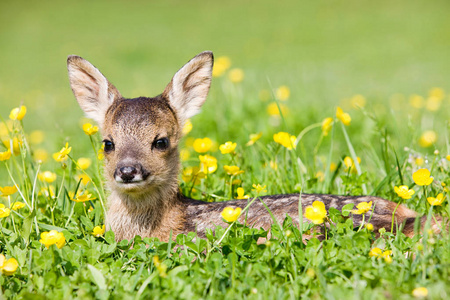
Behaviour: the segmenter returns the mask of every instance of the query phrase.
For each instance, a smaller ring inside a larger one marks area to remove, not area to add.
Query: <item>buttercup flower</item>
[[[35,130],[30,133],[29,138],[30,143],[34,145],[38,145],[42,143],[44,140],[45,134],[43,131],[39,130]]]
[[[106,231],[105,225],[101,225],[103,226],[95,226],[93,230],[92,235],[97,236],[95,237],[99,237],[101,236],[105,233],[105,229]]]
[[[98,150],[97,155],[98,160],[103,160],[104,158],[104,144],[102,144],[101,148]]]
[[[357,172],[357,170],[354,161],[351,157],[347,156],[344,159],[344,164],[346,167],[345,171],[348,171],[350,168],[350,172],[356,174]],[[360,157],[357,157],[358,164],[362,163]]]
[[[83,185],[87,185],[91,180],[91,178],[86,174],[80,174],[76,176],[75,175],[75,180],[76,178],[77,182],[81,180],[81,182]]]
[[[255,185],[257,184],[254,184],[252,185],[254,189],[252,190],[254,191],[258,194],[267,192],[266,187],[266,185],[262,186],[259,184]]]
[[[5,207],[5,205],[0,203],[0,218],[4,218],[9,216],[10,214],[10,209]]]
[[[287,101],[290,96],[290,89],[285,85],[278,87],[275,93],[276,96],[278,100],[283,101]]]
[[[344,125],[348,126],[350,124],[351,120],[351,118],[349,114],[348,113],[344,113],[342,109],[339,107],[338,106],[336,112],[336,116]]]
[[[229,57],[223,56],[221,56],[216,59],[215,60],[212,72],[212,76],[214,77],[218,77],[222,76],[225,72],[227,70],[228,70],[231,65],[231,61]]]
[[[193,127],[192,123],[190,119],[187,119],[185,123],[182,130],[183,135],[187,135],[192,129]]]
[[[11,156],[11,152],[9,149],[7,151],[1,152],[0,153],[0,161],[4,161],[8,160]]]
[[[322,127],[321,127],[323,135],[326,136],[327,136],[331,129],[333,124],[333,118],[330,117],[326,117],[322,122]]]
[[[94,126],[90,123],[84,123],[82,127],[85,134],[90,136],[93,135],[98,132],[99,129],[98,126]]]
[[[213,156],[209,155],[205,154],[207,155],[201,155],[200,154],[199,159],[201,163],[200,166],[200,170],[206,174],[209,174],[215,172],[217,169],[217,159]]]
[[[22,140],[17,137],[14,137],[12,140],[10,139],[3,140],[3,143],[7,149],[15,155],[19,155],[20,153],[20,148],[23,142],[22,141]],[[12,150],[11,148],[12,145]]]
[[[228,206],[229,207],[225,207],[222,212],[221,215],[227,222],[233,222],[237,220],[242,210],[240,207],[238,207],[234,209],[233,208]]]
[[[432,130],[428,130],[428,131],[423,132],[419,140],[419,145],[422,147],[426,148],[431,146],[434,145],[437,140],[437,136],[436,132]]]
[[[179,153],[180,153],[180,159],[183,161],[187,161],[189,159],[190,155],[190,154],[189,150],[185,149],[181,149]]]
[[[63,147],[60,151],[53,154],[53,159],[54,157],[55,161],[60,162],[66,159],[67,159],[68,154],[71,152],[72,147],[69,147],[68,143],[66,143],[65,147]]]
[[[363,96],[359,94],[355,95],[350,99],[350,102],[354,108],[364,108],[366,104],[366,98]]]
[[[312,205],[311,206],[307,206],[305,209],[304,217],[311,221],[313,223],[317,225],[318,224],[322,224],[327,215],[327,212],[324,203],[320,201],[314,201]]]
[[[418,185],[421,186],[425,186],[429,185],[433,182],[434,178],[430,176],[430,172],[428,169],[424,168],[422,169],[420,169],[415,172],[414,172],[412,177],[414,182]]]
[[[18,263],[16,259],[14,258],[12,258],[6,259],[4,255],[2,254],[0,254],[0,269],[2,274],[9,276],[15,273],[18,267]]]
[[[249,137],[250,140],[246,143],[246,146],[250,146],[254,144],[255,142],[261,138],[262,134],[262,132],[261,132],[254,134],[250,134]]]
[[[96,197],[92,197],[92,194],[91,194],[86,191],[80,192],[82,191],[78,191],[76,196],[75,197],[73,192],[68,193],[72,201],[79,202],[84,202],[96,199]]]
[[[430,205],[435,206],[441,206],[445,199],[445,196],[441,193],[439,193],[435,198],[433,197],[428,197],[427,200]]]
[[[296,144],[296,136],[290,134],[286,132],[280,132],[273,135],[273,138],[275,142],[280,144],[285,147],[289,150],[295,149],[296,147],[295,142]]]
[[[386,263],[390,264],[391,262],[392,264],[392,250],[387,250],[383,252],[380,257],[384,259]]]
[[[372,249],[371,249],[369,253],[369,256],[372,257],[379,257],[383,252],[380,248],[376,247]]]
[[[84,158],[82,157],[77,160],[77,164],[80,169],[85,170],[91,165],[92,161],[90,158]]]
[[[229,175],[235,176],[241,174],[245,172],[242,170],[237,166],[229,166],[225,165],[223,168],[227,173]]]
[[[204,172],[201,172],[199,167],[188,167],[184,169],[182,173],[182,178],[184,182],[189,182],[193,179],[195,178],[195,180],[194,184],[196,185],[201,183],[201,179],[207,178]]]
[[[208,152],[211,148],[213,144],[212,140],[206,137],[207,138],[200,139],[202,138],[195,139],[193,146],[194,150],[199,153],[203,153]]]
[[[373,231],[374,229],[374,228],[373,224],[369,223],[366,223],[365,226],[368,231]]]
[[[45,171],[38,174],[38,178],[39,180],[44,182],[51,183],[55,181],[57,177],[56,173],[54,173],[50,171]]]
[[[428,296],[428,292],[427,288],[423,287],[417,287],[419,288],[415,288],[412,292],[412,295],[416,298],[424,298]]]
[[[289,111],[287,106],[282,103],[271,102],[267,107],[267,111],[270,116],[274,116],[279,117],[280,115],[280,108],[282,113],[284,117],[285,116],[287,115]]]
[[[165,278],[167,276],[167,272],[166,274],[167,267],[164,263],[160,262],[159,258],[158,256],[154,256],[152,260],[153,260],[153,263],[158,271],[160,276],[161,277]]]
[[[237,195],[238,195],[236,199],[247,199],[250,197],[247,195],[245,195],[244,189],[242,187],[238,187],[240,188],[237,188]]]
[[[368,202],[370,203],[365,202],[361,202],[356,206],[357,208],[357,210],[352,210],[352,213],[355,214],[364,214],[371,210],[372,208],[372,201]]]
[[[6,186],[4,187],[0,187],[0,191],[2,194],[0,196],[5,196],[3,197],[9,196],[17,192],[17,187],[15,186]]]
[[[411,95],[409,98],[409,102],[411,106],[417,109],[419,109],[423,107],[424,105],[424,98],[422,96],[418,95]]]
[[[24,207],[25,207],[25,203],[21,202],[15,202],[11,208],[11,209],[15,211],[20,209]]]
[[[219,150],[220,150],[222,154],[226,154],[234,152],[235,149],[237,145],[237,143],[234,143],[230,141],[226,142],[226,143],[219,146]]]
[[[414,190],[407,188],[409,187],[405,185],[401,185],[401,186],[396,187],[395,185],[394,190],[397,194],[397,195],[403,199],[411,199],[412,195],[416,192]]]
[[[243,81],[244,77],[244,73],[242,69],[238,68],[234,68],[229,71],[228,76],[229,80],[233,83],[239,83]]]
[[[12,109],[10,113],[9,118],[12,120],[19,120],[19,121],[23,119],[26,114],[27,111],[26,106],[21,105],[20,107]]]
[[[65,242],[65,238],[63,233],[55,230],[52,230],[48,232],[42,232],[41,235],[41,239],[38,241],[43,244],[44,244],[46,248],[48,248],[52,245],[54,244],[60,249],[64,246]]]

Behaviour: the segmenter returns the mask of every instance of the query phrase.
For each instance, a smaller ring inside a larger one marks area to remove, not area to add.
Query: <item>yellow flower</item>
[[[180,152],[180,159],[183,161],[187,161],[189,159],[190,155],[190,154],[189,150],[185,149],[181,149]]]
[[[5,205],[0,203],[0,218],[8,217],[10,214],[10,209],[5,207]]]
[[[256,192],[256,194],[264,193],[267,192],[266,187],[266,185],[262,186],[259,184],[253,184],[252,187],[255,188],[251,190]]]
[[[350,168],[350,172],[355,173],[357,173],[357,170],[354,162],[352,158],[348,156],[347,155],[344,159],[344,164],[346,167],[345,171],[348,171]],[[362,163],[360,157],[357,157],[358,164]]]
[[[432,197],[428,197],[427,200],[429,204],[435,206],[441,206],[445,199],[444,195],[441,193],[440,193],[435,197],[437,198]]]
[[[193,127],[192,123],[190,119],[187,119],[185,123],[182,130],[183,135],[187,135],[192,129]]]
[[[77,164],[80,169],[85,170],[91,165],[92,161],[90,158],[82,158],[84,157],[77,159]]]
[[[199,168],[197,167],[188,167],[184,169],[182,173],[182,178],[185,183],[189,182],[193,179],[195,179],[194,185],[195,184],[196,185],[201,183],[201,181],[199,180],[206,178],[206,176],[204,172],[201,172]]]
[[[275,93],[276,96],[278,100],[283,101],[287,101],[290,96],[290,89],[285,85],[278,87]]]
[[[161,262],[160,261],[158,256],[154,256],[152,260],[153,260],[153,263],[158,271],[159,275],[164,278],[167,276],[166,269],[167,271],[167,266]]]
[[[41,239],[38,241],[43,244],[44,244],[46,248],[48,248],[52,245],[54,244],[60,249],[64,246],[65,242],[65,238],[63,233],[55,230],[52,230],[48,232],[42,232],[41,235]]]
[[[376,247],[372,249],[371,249],[369,253],[369,256],[372,257],[379,257],[381,256],[383,252],[380,248]]]
[[[364,96],[357,94],[358,95],[354,95],[350,100],[351,103],[354,108],[364,108],[366,104],[366,100]]]
[[[349,114],[348,113],[344,113],[342,109],[339,107],[338,106],[336,112],[336,116],[344,125],[348,126],[350,124],[351,120],[351,118]]]
[[[15,202],[11,208],[11,209],[15,211],[20,209],[24,207],[25,207],[25,203],[21,202]]]
[[[433,96],[431,96],[427,99],[425,108],[429,111],[438,111],[441,106],[441,104],[443,99]]]
[[[275,116],[279,117],[280,115],[280,109],[283,116],[286,116],[288,113],[288,107],[282,103],[277,104],[276,102],[271,102],[267,107],[267,111],[270,116]]]
[[[412,195],[416,192],[414,190],[407,188],[409,187],[405,185],[401,185],[401,186],[396,187],[395,185],[394,190],[397,194],[397,195],[403,199],[411,199]]]
[[[384,259],[386,263],[390,264],[391,262],[392,264],[392,259],[391,254],[392,256],[392,250],[387,250],[383,252],[380,257]]]
[[[423,287],[417,287],[419,288],[415,288],[412,292],[412,295],[416,298],[424,298],[428,296],[428,292],[427,288]]]
[[[368,231],[373,231],[374,229],[374,228],[373,224],[369,223],[366,223],[365,226]]]
[[[22,141],[22,140],[16,137],[15,136],[12,140],[10,139],[3,140],[3,143],[7,149],[11,152],[11,145],[12,147],[12,153],[15,155],[19,155],[20,153],[20,148],[23,142]]]
[[[83,185],[87,185],[90,181],[91,183],[91,177],[90,179],[89,175],[85,174],[80,174],[76,176],[75,175],[75,180],[76,178],[77,182],[81,180],[81,182]]]
[[[331,129],[333,124],[333,119],[330,117],[326,117],[322,122],[322,132],[324,136],[327,136]]]
[[[285,147],[289,150],[295,149],[296,147],[296,136],[290,134],[286,132],[280,132],[273,135],[273,138],[275,142],[280,144]]]
[[[357,208],[357,210],[352,210],[352,213],[355,214],[364,214],[371,210],[372,208],[372,201],[368,202],[370,203],[365,202],[361,202],[356,206]]]
[[[49,185],[48,188],[43,187],[40,191],[38,195],[40,195],[49,198],[56,198],[55,189],[56,188],[52,185]]]
[[[424,159],[421,157],[417,157],[415,160],[415,164],[418,166],[422,166],[424,163]]]
[[[412,175],[413,180],[416,184],[420,186],[429,185],[433,182],[434,178],[430,176],[430,172],[428,169],[424,168],[422,169],[420,169],[413,173],[413,177]]]
[[[26,114],[27,111],[26,106],[21,105],[20,107],[12,109],[10,113],[9,118],[12,120],[19,120],[19,121],[23,119]]]
[[[68,193],[72,201],[79,202],[84,202],[96,199],[96,197],[92,197],[92,194],[91,194],[86,191],[80,192],[82,191],[78,191],[76,196],[75,197],[73,192]]]
[[[18,267],[18,263],[16,259],[14,258],[10,258],[6,260],[5,256],[2,254],[0,254],[0,269],[2,274],[9,276],[13,274],[14,274]]]
[[[66,143],[65,147],[63,147],[60,151],[53,154],[53,159],[54,157],[55,161],[60,162],[66,159],[67,159],[68,154],[71,152],[72,147],[70,147],[69,148],[68,143]]]
[[[221,56],[216,59],[215,60],[212,72],[212,76],[214,77],[218,77],[222,76],[225,72],[227,70],[228,70],[231,65],[231,61],[229,57],[225,56]]]
[[[106,230],[105,225],[101,225],[103,226],[95,226],[92,233],[91,234],[97,237],[98,237],[102,236],[105,232]]]
[[[212,140],[206,137],[207,138],[200,139],[202,138],[195,139],[193,146],[194,150],[199,153],[203,153],[208,152],[211,148],[213,144]]]
[[[233,83],[239,83],[243,81],[244,77],[244,73],[242,69],[238,68],[234,68],[229,71],[228,76],[229,80]]]
[[[278,169],[278,165],[276,161],[271,160],[270,162],[269,160],[269,167],[274,170],[277,170]]]
[[[432,146],[437,140],[437,136],[436,132],[432,130],[428,130],[428,131],[423,132],[419,140],[419,145],[422,147],[426,148]]]
[[[254,134],[250,134],[249,137],[250,140],[246,143],[246,146],[250,146],[252,145],[258,140],[262,137],[262,132],[261,132]]]
[[[11,152],[9,149],[7,151],[1,152],[0,153],[0,161],[4,161],[8,160],[11,156]]]
[[[422,96],[418,95],[411,95],[409,98],[409,102],[412,107],[418,109],[422,108],[424,105],[424,98]]]
[[[45,171],[38,174],[38,179],[43,182],[51,183],[55,181],[57,177],[56,173],[54,173],[50,171]]]
[[[316,172],[315,177],[317,178],[319,182],[323,182],[325,178],[325,174],[321,171],[317,171],[319,172]]]
[[[237,143],[233,143],[230,141],[226,142],[226,143],[219,146],[219,150],[220,150],[222,154],[226,154],[234,152],[235,149],[237,145]]]
[[[230,166],[226,165],[223,167],[229,176],[230,175],[235,176],[241,174],[245,172],[242,170],[237,166]]]
[[[82,128],[85,133],[85,134],[90,136],[93,135],[98,132],[99,129],[98,126],[94,126],[90,123],[87,123],[83,124]]]
[[[0,196],[7,197],[5,196],[9,196],[17,192],[17,190],[18,190],[16,186],[7,186],[3,187],[0,187],[0,191],[2,194]]]
[[[104,158],[104,144],[102,144],[101,148],[98,150],[97,157],[98,160],[103,160]]]
[[[228,206],[229,207],[225,207],[222,212],[221,215],[224,220],[228,222],[232,222],[236,221],[241,213],[242,209],[239,207],[238,207],[234,209],[233,208]]]
[[[323,223],[325,218],[326,218],[327,212],[324,203],[320,201],[314,201],[312,205],[305,208],[305,211],[304,216],[313,223],[316,224],[321,224]]]
[[[201,163],[200,166],[200,170],[206,174],[209,174],[215,172],[217,169],[217,159],[214,157],[210,155],[201,155],[200,154],[199,159]]]
[[[237,195],[238,195],[236,199],[247,199],[250,197],[247,195],[245,195],[244,189],[242,187],[238,187],[240,188],[237,188]]]
[[[34,158],[37,162],[46,162],[48,159],[48,153],[45,149],[37,148],[39,149],[34,150],[33,154]]]
[[[445,95],[444,89],[435,87],[429,90],[429,97],[435,97],[440,99],[444,99]]]

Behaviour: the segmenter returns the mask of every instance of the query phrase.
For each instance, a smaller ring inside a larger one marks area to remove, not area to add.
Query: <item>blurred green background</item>
[[[333,114],[334,108],[341,99],[359,93],[369,98],[384,99],[395,93],[411,93],[426,94],[431,87],[448,87],[450,76],[450,2],[444,0],[430,1],[264,1],[246,1],[26,1],[1,0],[0,5],[0,114],[6,119],[10,110],[22,102],[28,107],[26,128],[49,130],[60,136],[79,134],[79,127],[73,125],[82,115],[70,90],[66,69],[66,57],[70,54],[80,55],[95,64],[126,97],[152,96],[160,93],[176,71],[193,56],[204,50],[213,50],[216,56],[225,55],[231,58],[233,66],[242,68],[246,76],[243,85],[246,101],[256,100],[261,89],[286,85],[291,89],[291,105],[300,109],[306,105],[315,105],[319,119]],[[221,101],[211,96],[204,109],[214,117],[214,101]],[[213,92],[221,86],[213,81]],[[255,101],[255,109],[262,105]]]

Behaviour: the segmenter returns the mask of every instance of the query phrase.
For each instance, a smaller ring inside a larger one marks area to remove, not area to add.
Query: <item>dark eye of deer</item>
[[[104,150],[105,152],[109,152],[113,150],[114,150],[114,144],[113,142],[108,140],[105,140],[103,141],[104,145]]]
[[[166,138],[162,138],[157,140],[153,143],[153,147],[159,150],[166,150],[168,148],[169,144],[169,140]]]

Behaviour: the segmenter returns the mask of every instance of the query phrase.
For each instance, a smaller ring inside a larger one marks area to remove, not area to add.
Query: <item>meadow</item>
[[[75,6],[47,1],[25,5],[11,0],[0,3],[0,140],[0,270],[1,297],[24,299],[71,298],[92,299],[198,298],[237,299],[373,299],[448,298],[450,293],[450,242],[448,232],[435,233],[427,227],[413,238],[387,231],[372,232],[369,209],[365,226],[353,228],[354,207],[341,211],[330,209],[319,225],[308,223],[297,229],[288,217],[283,224],[274,224],[267,242],[256,242],[268,232],[231,221],[229,227],[208,232],[206,239],[196,238],[195,232],[174,237],[167,244],[152,237],[116,242],[113,232],[103,230],[108,191],[103,180],[101,138],[92,121],[84,118],[70,90],[65,65],[67,54],[79,54],[97,66],[127,97],[160,94],[178,68],[203,49],[215,52],[214,77],[210,94],[202,112],[187,125],[181,147],[182,172],[179,178],[181,192],[196,199],[216,201],[283,193],[323,193],[356,195],[369,194],[405,204],[428,218],[449,217],[448,192],[450,168],[449,120],[450,88],[449,32],[448,3],[419,1],[363,3],[359,1],[337,2],[270,1],[215,3],[168,1],[163,3],[138,1],[128,5],[120,1],[99,2],[79,1]],[[302,235],[328,224],[327,234],[302,242]],[[418,179],[425,169],[431,173]]]

